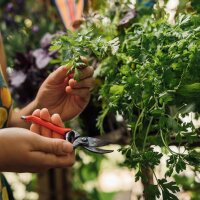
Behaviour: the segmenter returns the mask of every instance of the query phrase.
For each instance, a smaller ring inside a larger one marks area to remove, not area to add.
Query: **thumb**
[[[65,140],[61,139],[53,138],[49,138],[41,136],[38,142],[37,143],[37,150],[47,153],[58,155],[65,155],[73,152],[73,147],[71,143]]]
[[[55,71],[51,73],[47,79],[48,82],[52,84],[58,84],[63,83],[64,79],[65,81],[66,75],[69,69],[65,66],[60,66],[60,67],[55,70]]]

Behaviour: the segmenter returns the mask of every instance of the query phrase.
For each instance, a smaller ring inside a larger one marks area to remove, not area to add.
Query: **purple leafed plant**
[[[16,53],[16,54],[13,67],[9,74],[10,76],[10,87],[13,97],[18,105],[19,106],[25,105],[29,102],[34,98],[39,87],[44,80],[49,74],[50,72],[54,70],[57,66],[55,66],[50,63],[52,59],[56,57],[56,51],[50,52],[49,49],[51,41],[57,35],[52,35],[48,33],[46,33],[40,42],[40,48],[39,48],[35,50],[27,50],[27,52],[21,53]]]

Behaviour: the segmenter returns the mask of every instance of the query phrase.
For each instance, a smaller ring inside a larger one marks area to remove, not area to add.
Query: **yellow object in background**
[[[3,127],[5,122],[7,121],[8,115],[7,110],[5,108],[1,107],[0,108],[0,128],[2,128]]]
[[[7,107],[5,108],[10,108],[10,107],[12,103],[12,101],[10,93],[8,88],[6,87],[4,87],[0,89],[0,97],[2,102],[2,106]]]
[[[3,187],[2,192],[2,194],[3,200],[9,200],[8,196],[8,192],[6,187]]]

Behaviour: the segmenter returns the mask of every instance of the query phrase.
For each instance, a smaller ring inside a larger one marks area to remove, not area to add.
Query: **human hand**
[[[81,113],[87,105],[89,101],[90,97],[90,90],[94,84],[94,80],[92,77],[94,71],[92,67],[87,67],[83,69],[80,69],[81,73],[80,77],[80,81],[78,82],[72,78],[66,76],[68,70],[66,66],[62,66],[50,74],[41,86],[35,99],[38,108],[42,108],[47,107],[50,113],[51,114],[56,113],[60,114],[61,118],[64,120],[69,120]]]
[[[26,129],[20,128],[6,128],[0,130],[0,145],[1,149],[0,154],[0,171],[21,172],[42,172],[47,170],[51,168],[63,167],[67,167],[72,165],[75,161],[75,157],[72,144],[67,141],[62,139],[48,138],[34,133]]]
[[[52,123],[57,126],[64,127],[64,125],[61,119],[59,114],[53,114],[51,117],[47,108],[42,108],[44,109],[37,109],[31,114],[34,116],[36,116],[44,120]],[[43,136],[53,138],[59,138],[63,139],[65,138],[61,135],[55,132],[51,131],[51,130],[37,124],[33,123],[30,127],[30,129],[31,131]]]

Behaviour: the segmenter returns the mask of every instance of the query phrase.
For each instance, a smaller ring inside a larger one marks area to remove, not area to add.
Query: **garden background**
[[[78,148],[76,153],[77,161],[72,169],[58,169],[40,174],[23,174],[5,173],[14,191],[15,199],[20,200],[93,200],[178,199],[184,200],[189,199],[200,200],[200,172],[199,138],[200,56],[200,8],[198,0],[171,0],[167,1],[139,0],[114,0],[110,1],[102,0],[83,0],[83,10],[72,11],[81,14],[71,22],[70,26],[63,20],[55,1],[45,0],[14,0],[10,1],[0,0],[0,29],[3,36],[10,79],[10,88],[14,101],[14,110],[25,105],[33,99],[40,85],[47,75],[61,64],[74,65],[78,77],[77,63],[81,63],[80,56],[84,55],[95,70],[96,86],[92,93],[91,101],[85,111],[77,118],[65,124],[86,135],[93,136],[102,135],[110,140],[112,144],[107,149],[114,149],[114,153],[103,156],[94,154]],[[79,1],[74,1],[77,5]]]

